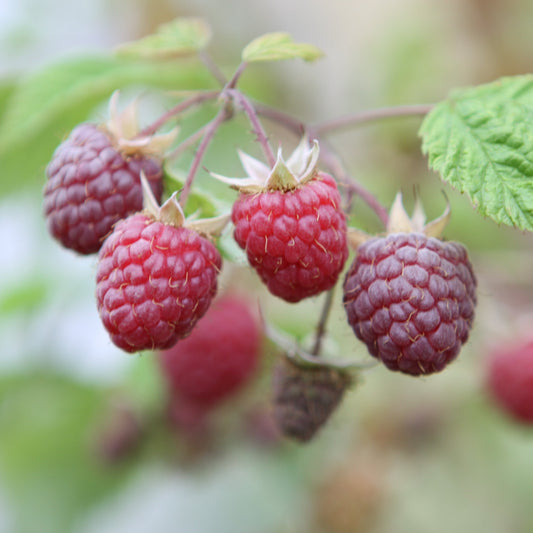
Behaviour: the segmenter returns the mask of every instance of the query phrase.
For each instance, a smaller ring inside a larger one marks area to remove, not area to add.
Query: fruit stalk
[[[147,136],[152,135],[169,120],[174,117],[193,106],[198,105],[206,101],[214,99],[219,95],[219,91],[210,91],[197,94],[181,102],[163,114],[155,121],[140,132],[137,136]]]
[[[433,109],[434,104],[417,104],[413,105],[398,106],[378,108],[356,113],[349,114],[333,119],[325,121],[316,125],[312,128],[314,132],[320,135],[344,128],[361,125],[369,122],[373,122],[378,120],[396,118],[406,116],[410,116],[425,115]]]
[[[208,146],[216,133],[221,124],[231,117],[231,113],[227,106],[223,106],[213,120],[206,127],[204,135],[193,160],[185,183],[180,195],[180,203],[183,208],[185,206],[191,187],[196,175],[199,166],[204,156]]]
[[[327,292],[322,309],[319,321],[317,325],[314,345],[311,351],[311,355],[316,356],[320,354],[323,338],[325,334],[327,322],[330,315],[332,305],[333,301],[334,292],[334,288]]]
[[[259,119],[256,111],[253,105],[245,95],[236,89],[228,89],[227,92],[240,105],[247,116],[251,124],[258,141],[262,148],[268,163],[273,168],[277,160],[270,145],[265,131]]]

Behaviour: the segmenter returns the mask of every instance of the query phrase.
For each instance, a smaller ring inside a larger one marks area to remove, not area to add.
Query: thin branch
[[[302,121],[280,110],[260,103],[254,102],[254,106],[257,114],[262,116],[282,126],[299,137],[303,136],[308,127]]]
[[[247,68],[248,64],[249,63],[243,62],[237,67],[237,68],[234,74],[228,83],[226,84],[225,89],[234,89],[236,86],[245,69]]]
[[[207,124],[202,140],[199,146],[192,163],[185,183],[180,195],[180,205],[184,208],[193,182],[200,164],[204,156],[208,146],[221,124],[228,119],[231,115],[230,111],[227,108],[227,106],[223,106],[213,120]]]
[[[240,105],[247,116],[251,124],[258,141],[262,148],[266,158],[270,166],[274,167],[276,160],[274,153],[270,145],[265,131],[259,119],[256,111],[253,105],[245,95],[236,89],[227,89],[227,93]]]
[[[329,149],[324,141],[321,141],[320,148],[320,159],[330,170],[339,181],[343,185],[349,190],[356,194],[374,211],[385,227],[388,225],[388,211],[377,199],[374,195],[355,180],[345,171],[337,155]]]
[[[312,128],[315,133],[319,135],[343,128],[357,126],[366,123],[384,119],[398,118],[404,116],[410,116],[425,115],[433,109],[434,104],[422,104],[418,105],[412,105],[388,107],[374,109],[347,115],[323,122],[316,125]]]
[[[204,64],[212,75],[223,88],[227,84],[227,80],[224,74],[213,60],[209,54],[204,50],[203,50],[198,53],[200,59]]]
[[[256,112],[264,117],[277,123],[296,135],[300,136],[307,132],[310,139],[318,139],[320,146],[320,159],[343,185],[348,189],[350,195],[356,194],[373,210],[384,225],[386,226],[388,221],[388,212],[386,208],[380,204],[376,197],[350,176],[348,175],[335,152],[329,148],[325,140],[320,138],[320,136],[316,129],[308,127],[303,122],[296,118],[277,109],[261,104],[255,104]]]
[[[315,342],[313,347],[310,353],[314,356],[318,356],[320,354],[322,343],[326,329],[326,325],[331,311],[333,300],[334,293],[334,289],[327,292],[324,302],[321,314],[316,330]]]
[[[166,154],[166,159],[171,160],[179,157],[180,156],[203,137],[210,125],[210,123],[207,123],[192,134],[188,138],[183,141],[172,151],[167,155]]]
[[[152,135],[169,120],[179,114],[191,107],[213,99],[217,98],[220,93],[219,91],[209,91],[196,94],[189,98],[181,102],[166,112],[150,125],[143,129],[138,135],[139,137]]]

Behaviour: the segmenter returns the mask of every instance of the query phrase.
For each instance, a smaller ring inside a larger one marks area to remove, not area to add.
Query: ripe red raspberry
[[[316,142],[310,149],[305,138],[286,164],[280,154],[273,169],[241,153],[241,161],[250,178],[242,180],[215,176],[242,191],[233,207],[232,217],[235,227],[234,237],[239,246],[246,251],[249,263],[257,272],[271,293],[289,302],[296,302],[327,290],[334,286],[348,256],[346,220],[341,208],[341,200],[335,180],[327,174],[317,171],[318,147]]]
[[[334,287],[348,255],[345,217],[340,207],[341,200],[335,181],[328,174],[318,173],[315,178],[298,188],[286,192],[277,190],[256,194],[242,194],[233,206],[232,219],[235,225],[235,240],[246,252],[250,264],[257,272],[271,293],[289,302],[296,302]]]
[[[228,294],[216,301],[206,314],[198,323],[191,335],[160,354],[161,369],[172,394],[178,397],[178,402],[206,407],[215,406],[222,400],[242,389],[257,368],[262,342],[262,333],[258,320],[247,301],[240,296]]]
[[[486,382],[487,389],[493,400],[501,409],[515,420],[524,424],[533,424],[533,339],[497,348],[488,360]]]
[[[166,349],[189,334],[198,320],[205,314],[217,289],[217,275],[221,267],[221,257],[214,245],[207,239],[189,227],[178,227],[161,222],[144,213],[138,213],[119,222],[100,250],[97,272],[97,302],[100,316],[114,343],[125,351],[134,352],[146,349]]]
[[[430,374],[441,370],[456,357],[462,345],[466,342],[473,322],[476,299],[476,279],[464,248],[460,243],[442,241],[421,233],[393,233],[385,237],[372,239],[359,246],[356,257],[347,274],[344,285],[344,303],[349,322],[357,337],[365,343],[370,353],[384,363],[389,369],[413,375]]]
[[[44,190],[44,211],[50,233],[66,247],[83,254],[95,253],[100,249],[102,242],[117,221],[142,209],[142,192],[139,174],[144,173],[158,201],[161,200],[163,189],[161,164],[159,160],[144,156],[142,152],[135,154],[126,154],[116,146],[116,140],[110,132],[93,124],[85,123],[76,127],[69,136],[56,150],[46,172],[48,178]]]

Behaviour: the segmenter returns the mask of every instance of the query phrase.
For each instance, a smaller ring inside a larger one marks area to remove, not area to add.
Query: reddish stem
[[[204,135],[193,160],[185,183],[180,195],[180,205],[184,208],[193,182],[200,164],[204,156],[208,146],[221,124],[229,118],[232,115],[225,104],[211,122],[209,122],[205,129]]]
[[[270,145],[265,131],[259,119],[256,111],[253,105],[247,97],[238,90],[229,88],[231,89],[227,89],[227,93],[240,105],[247,116],[251,124],[258,141],[262,148],[268,163],[271,167],[274,167],[276,160],[274,153]]]
[[[327,147],[322,141],[320,156],[323,162],[346,188],[356,194],[374,211],[385,227],[388,225],[388,211],[377,199],[374,195],[355,180],[345,171],[337,156],[331,151]]]
[[[238,66],[238,67],[235,72],[231,79],[226,85],[225,89],[234,89],[236,86],[245,69],[247,68],[248,64],[249,63],[243,62]]]
[[[282,126],[297,136],[303,136],[308,127],[300,120],[278,109],[262,104],[256,102],[254,105],[256,113]]]
[[[434,108],[434,104],[421,104],[419,105],[412,105],[389,107],[379,108],[351,114],[334,119],[326,121],[316,125],[312,128],[314,132],[320,135],[343,128],[357,126],[366,123],[384,119],[396,118],[403,116],[408,116],[425,115]]]
[[[166,155],[166,159],[170,160],[178,157],[184,153],[188,149],[202,138],[210,125],[210,123],[207,123],[192,134],[186,139],[179,144],[173,151]]]
[[[136,137],[148,136],[153,134],[169,120],[184,111],[193,106],[215,98],[220,94],[219,91],[209,91],[205,92],[199,93],[181,102],[163,114],[153,123],[142,130]]]
[[[376,214],[386,227],[388,220],[388,213],[385,207],[380,204],[376,197],[347,174],[337,155],[331,150],[327,146],[326,142],[321,139],[314,128],[307,128],[303,122],[279,110],[257,103],[256,108],[257,113],[279,124],[296,135],[302,136],[306,131],[310,139],[316,138],[320,144],[320,159],[349,191],[358,195]]]
[[[203,51],[199,51],[199,57],[209,71],[221,86],[223,87],[226,85],[227,81],[226,77],[207,52]]]
[[[321,314],[316,330],[315,342],[313,347],[311,351],[311,355],[316,356],[320,355],[321,348],[323,339],[325,334],[327,321],[329,317],[331,311],[333,300],[334,292],[334,288],[327,292],[322,309]]]

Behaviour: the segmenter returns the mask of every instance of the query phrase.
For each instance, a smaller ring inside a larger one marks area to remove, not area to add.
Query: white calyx
[[[119,91],[115,91],[110,99],[109,106],[109,119],[105,126],[112,136],[118,150],[124,154],[128,155],[141,154],[145,155],[162,156],[175,140],[179,130],[177,127],[167,133],[147,135],[139,135],[140,131],[138,121],[138,103],[136,99],[128,105],[121,111],[118,110],[118,105]]]
[[[280,147],[274,167],[270,168],[259,160],[240,151],[238,153],[247,177],[243,178],[226,177],[215,173],[210,173],[213,177],[244,193],[255,193],[267,190],[291,190],[311,180],[316,173],[319,154],[319,145],[315,139],[310,146],[309,139],[305,136],[286,162],[283,158]]]

